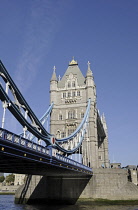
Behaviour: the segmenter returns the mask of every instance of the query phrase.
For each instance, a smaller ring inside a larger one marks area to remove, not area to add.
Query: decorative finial
[[[61,80],[61,76],[59,74],[58,78],[59,82]]]
[[[53,69],[55,74],[56,67],[54,65]]]
[[[69,64],[69,66],[72,65],[78,65],[77,61],[74,60],[74,55],[72,60]]]
[[[87,65],[88,63],[88,69],[90,69],[90,62],[88,61]]]

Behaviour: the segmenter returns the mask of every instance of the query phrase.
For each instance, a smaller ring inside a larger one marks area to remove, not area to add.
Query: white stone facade
[[[14,184],[15,186],[18,185],[23,185],[24,183],[25,175],[23,174],[14,174],[15,176]]]
[[[87,165],[94,168],[105,167],[109,168],[108,147],[108,136],[106,122],[104,116],[100,117],[97,110],[96,93],[96,88],[92,72],[90,68],[90,64],[88,61],[88,69],[85,78],[82,74],[80,70],[77,62],[73,59],[70,63],[63,77],[59,81],[56,76],[55,67],[50,83],[50,103],[54,102],[54,106],[51,115],[51,119],[50,124],[51,134],[55,134],[57,138],[62,138],[67,136],[73,132],[78,126],[81,122],[85,113],[87,105],[88,99],[91,98],[91,105],[88,128],[83,142],[82,144],[81,151],[83,159],[83,164]]]

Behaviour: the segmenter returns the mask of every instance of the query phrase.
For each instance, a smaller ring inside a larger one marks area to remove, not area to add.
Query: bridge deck
[[[40,175],[57,176],[62,175],[66,176],[70,175],[75,176],[87,176],[85,175],[91,176],[92,174],[92,169],[86,166],[68,158],[55,153],[53,153],[52,148],[50,149],[46,149],[45,147],[41,146],[21,137],[10,132],[6,130],[0,128],[0,172],[27,174]]]

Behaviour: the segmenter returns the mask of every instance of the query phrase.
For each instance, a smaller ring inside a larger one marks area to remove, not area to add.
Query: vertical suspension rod
[[[2,128],[4,128],[5,121],[6,109],[8,105],[6,101],[4,102],[3,103],[3,111],[2,124]],[[7,82],[6,85],[6,92],[8,96],[9,85],[9,82]]]

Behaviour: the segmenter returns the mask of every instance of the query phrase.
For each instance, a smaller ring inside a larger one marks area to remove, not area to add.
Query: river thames
[[[56,206],[42,205],[24,205],[14,204],[14,195],[0,195],[0,210],[138,210],[138,205],[133,206],[131,205],[113,205],[103,206],[105,205],[100,206],[86,205],[88,204],[82,205],[83,204],[69,205]]]

